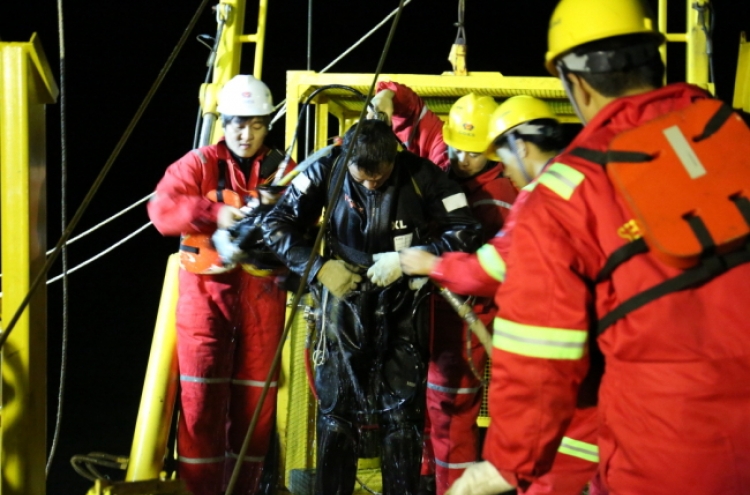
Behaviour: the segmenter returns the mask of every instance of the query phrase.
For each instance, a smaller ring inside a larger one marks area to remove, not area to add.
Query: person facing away
[[[168,167],[148,205],[149,217],[161,234],[181,237],[181,265],[176,319],[178,360],[180,375],[179,422],[177,431],[178,475],[194,495],[216,495],[225,489],[237,461],[243,464],[235,490],[237,494],[257,494],[274,427],[276,381],[272,383],[246,455],[241,461],[237,458],[269,370],[284,324],[286,292],[276,283],[274,272],[249,265],[223,267],[211,246],[210,238],[216,229],[228,229],[243,216],[242,207],[260,186],[274,177],[278,160],[268,160],[275,152],[264,144],[273,107],[270,91],[264,83],[249,75],[237,75],[220,89],[218,104],[224,136],[218,143],[192,150]]]
[[[428,343],[426,303],[430,285],[413,283],[401,273],[397,250],[415,246],[437,254],[448,251],[476,249],[480,243],[481,227],[471,214],[464,192],[432,163],[409,152],[398,150],[399,144],[390,127],[380,120],[364,120],[345,134],[343,145],[296,177],[281,200],[266,217],[264,229],[265,243],[294,271],[303,276],[307,263],[311,264],[307,280],[323,312],[314,340],[315,385],[318,401],[316,495],[353,493],[358,457],[380,457],[384,494],[416,494],[418,490],[425,402],[425,390]],[[317,223],[324,206],[332,211],[326,230],[326,246],[323,254],[313,253],[313,242],[306,237],[306,231]],[[343,173],[341,191],[332,191]],[[344,163],[348,151],[351,157]]]
[[[598,394],[600,476],[609,490],[617,495],[694,493],[739,494],[750,490],[750,424],[746,421],[750,403],[750,341],[745,311],[750,295],[746,289],[750,266],[746,263],[673,290],[666,290],[690,271],[669,265],[653,245],[623,258],[621,254],[644,242],[639,222],[603,167],[611,142],[624,132],[634,133],[646,126],[653,131],[658,117],[686,111],[711,98],[704,90],[682,82],[662,87],[664,68],[658,49],[665,37],[653,30],[651,18],[638,0],[561,0],[551,17],[546,68],[560,78],[586,127],[542,175],[518,216],[506,262],[506,277],[497,297],[501,312],[495,326],[491,398],[504,406],[494,410],[483,453],[486,461],[467,470],[450,491],[451,495],[496,493],[515,485],[523,489],[549,469],[576,407],[580,386],[590,367],[588,347],[595,342],[604,354],[605,368]],[[731,147],[719,146],[713,151],[723,156],[732,153]],[[706,199],[700,208],[714,208]]]
[[[487,156],[501,158],[505,166],[505,172],[521,190],[502,229],[475,253],[445,253],[439,257],[419,250],[407,249],[399,253],[404,274],[426,275],[453,292],[490,298],[494,297],[505,278],[505,265],[516,217],[531,192],[538,184],[534,181],[551,162],[564,144],[563,132],[556,115],[544,101],[525,95],[510,97],[496,108],[490,118],[488,134],[484,142]],[[595,475],[597,464],[597,418],[595,408],[590,404],[578,409],[566,432],[550,471],[533,482],[525,494],[579,495]],[[589,488],[589,493],[599,495],[606,493],[596,478]],[[490,411],[502,407],[501,403],[489,402]]]
[[[419,96],[406,86],[395,82],[379,82],[377,93],[372,101],[375,112],[382,112],[391,123],[395,133],[410,143],[408,150],[432,160],[463,188],[474,216],[482,223],[482,242],[487,241],[502,228],[518,192],[509,179],[504,177],[504,167],[498,158],[485,156],[487,130],[491,116],[497,105],[491,97],[470,93],[460,98],[452,105],[445,123],[429,110]],[[469,332],[471,355],[466,351],[467,325],[441,296],[435,293],[433,304],[432,333],[426,397],[428,414],[426,419],[425,442],[420,493],[443,495],[448,488],[478,456],[480,451],[477,421],[483,397],[482,380],[486,364],[487,355],[479,340]],[[491,296],[474,300],[472,309],[484,324],[490,326],[497,309]],[[425,250],[413,249],[426,256],[435,256]]]

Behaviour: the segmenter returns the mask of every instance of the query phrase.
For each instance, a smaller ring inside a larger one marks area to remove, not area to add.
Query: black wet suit
[[[479,247],[481,232],[480,224],[472,217],[460,187],[432,163],[408,152],[398,152],[392,176],[376,191],[370,191],[353,181],[339,158],[340,150],[336,149],[331,155],[322,159],[294,180],[284,196],[265,219],[264,238],[267,245],[296,273],[302,274],[312,251],[312,239],[306,234],[319,218],[338,173],[346,173],[342,190],[333,209],[328,231],[326,256],[314,255],[309,280],[324,310],[316,341],[321,357],[316,367],[316,386],[319,398],[316,495],[345,495],[353,492],[358,457],[381,457],[384,495],[413,495],[417,491],[421,460],[428,344],[428,308],[424,294],[430,286],[417,290],[409,289],[409,280],[403,277],[387,287],[378,287],[366,280],[353,292],[340,301],[316,282],[315,277],[321,266],[331,258],[340,258],[366,271],[373,254],[398,250],[407,247],[419,247],[438,255],[447,251],[473,251]]]

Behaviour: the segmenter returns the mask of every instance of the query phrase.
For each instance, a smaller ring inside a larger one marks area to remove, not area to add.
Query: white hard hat
[[[266,84],[251,75],[236,75],[223,86],[218,95],[218,102],[217,111],[224,115],[249,117],[250,116],[263,116],[270,115],[273,110],[273,106],[271,93]]]

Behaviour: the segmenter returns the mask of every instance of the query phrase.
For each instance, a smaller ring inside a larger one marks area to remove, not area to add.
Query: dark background
[[[152,227],[110,254],[69,277],[69,329],[66,385],[60,442],[48,480],[48,494],[84,494],[92,485],[69,467],[70,456],[96,451],[127,455],[130,447],[167,258],[178,247],[176,238],[163,238]],[[199,0],[129,0],[109,2],[65,2],[64,9],[66,77],[67,212],[71,219],[200,4]],[[215,16],[208,8],[81,221],[74,235],[100,222],[150,193],[168,165],[192,148],[200,85],[205,79],[208,50],[194,39],[198,33],[216,34]],[[469,48],[468,65],[470,71],[499,71],[506,75],[546,76],[542,63],[546,45],[546,26],[556,0],[500,1],[466,1],[466,31]],[[446,58],[456,34],[457,0],[414,0],[404,9],[383,73],[439,74],[451,68]],[[312,70],[322,69],[398,5],[398,0],[315,0],[312,13]],[[263,77],[278,102],[285,97],[285,71],[307,69],[308,2],[304,0],[270,0]],[[27,41],[33,32],[38,33],[59,85],[59,52],[57,4],[54,0],[3,0],[0,4],[0,40]],[[740,31],[750,29],[750,3],[745,0],[716,0],[715,61],[718,97],[732,101]],[[60,103],[48,106],[48,244],[53,247],[60,235],[61,144]],[[49,286],[48,433],[51,442],[57,404],[61,356],[62,290],[59,282]],[[88,259],[148,221],[144,205],[69,247],[70,268]],[[390,26],[390,22],[329,72],[374,72]],[[684,79],[684,47],[676,44],[668,49],[669,81]],[[685,31],[685,2],[670,1],[670,32]],[[252,32],[257,18],[257,6],[249,0],[246,32]],[[283,147],[283,118],[271,133],[269,142]],[[252,72],[252,46],[246,49],[242,72]],[[60,273],[59,260],[49,276]]]

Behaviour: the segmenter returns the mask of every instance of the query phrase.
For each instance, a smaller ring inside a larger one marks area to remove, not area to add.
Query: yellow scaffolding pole
[[[709,0],[686,0],[686,33],[669,33],[667,23],[667,0],[659,0],[658,7],[658,30],[664,34],[668,42],[681,42],[686,44],[686,72],[685,81],[694,84],[715,94],[715,85],[710,80],[707,31],[709,28],[711,15],[709,10],[710,4]],[[665,44],[660,49],[666,67],[667,61],[667,49]]]
[[[29,42],[0,43],[0,201],[3,307],[11,316],[19,307],[46,261],[46,164],[45,105],[57,102],[58,89],[38,37],[34,34]],[[0,446],[0,464],[2,471],[0,491],[3,495],[37,495],[45,493],[46,429],[46,287],[42,284],[32,296],[28,305],[2,348],[2,420]]]

